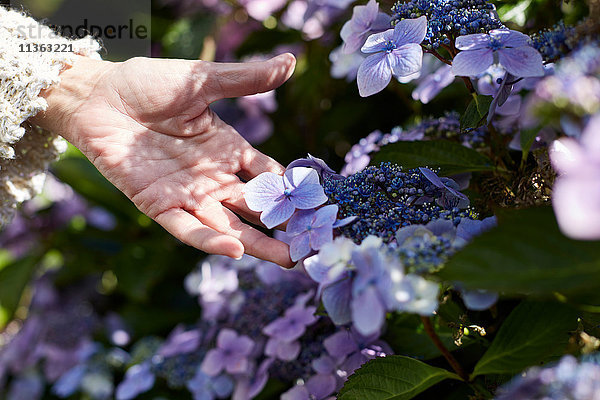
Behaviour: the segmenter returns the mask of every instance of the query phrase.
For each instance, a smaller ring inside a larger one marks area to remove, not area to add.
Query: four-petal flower
[[[244,190],[244,198],[249,208],[254,211],[261,212],[260,221],[268,228],[272,228],[285,222],[291,217],[296,209],[312,209],[326,202],[327,198],[319,181],[318,173],[312,168],[299,167],[288,169],[282,176],[269,172],[265,172],[246,183]]]
[[[452,72],[458,76],[476,76],[482,74],[494,63],[499,63],[512,75],[516,77],[531,77],[544,75],[542,55],[534,48],[529,45],[529,37],[521,32],[505,29],[490,30],[489,34],[473,34],[457,37],[455,44],[457,49],[462,50],[454,58],[452,64]]]
[[[379,92],[385,88],[391,80],[392,75],[398,78],[410,76],[420,71],[422,65],[423,51],[420,45],[427,32],[427,18],[423,16],[416,19],[407,19],[397,22],[395,28],[369,36],[361,50],[364,53],[370,54],[359,67],[357,78],[359,93],[363,98]]]

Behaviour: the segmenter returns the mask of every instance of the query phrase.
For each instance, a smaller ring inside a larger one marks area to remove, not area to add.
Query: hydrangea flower
[[[307,326],[311,325],[317,321],[317,317],[315,317],[316,307],[312,306],[306,306],[306,302],[312,293],[306,295],[300,295],[294,306],[288,309],[283,316],[275,320],[263,328],[263,332],[270,337],[265,348],[265,354],[269,356],[276,357],[282,360],[290,361],[296,358],[300,351],[300,343],[296,341],[304,334]]]
[[[427,18],[423,16],[416,19],[409,19],[398,22],[394,28],[386,31],[369,36],[361,49],[363,53],[371,54],[364,61],[359,68],[357,78],[359,93],[363,98],[382,91],[389,83],[393,75],[398,78],[410,76],[420,71],[422,64],[423,51],[420,45],[427,32]]]
[[[325,339],[323,343],[325,348],[330,356],[339,363],[339,368],[350,375],[362,365],[368,361],[377,357],[383,357],[394,353],[388,344],[379,339],[379,335],[376,334],[372,335],[364,336],[359,333],[353,328],[350,330],[343,328]]]
[[[326,202],[327,198],[319,181],[318,173],[312,168],[299,167],[286,170],[283,176],[268,172],[263,173],[246,183],[244,190],[244,197],[249,208],[254,211],[261,212],[260,220],[268,228],[272,228],[285,222],[291,217],[296,209],[312,209]]]
[[[533,367],[515,378],[509,383],[498,389],[497,400],[560,400],[564,399],[581,400],[590,400],[600,398],[600,365],[592,361],[579,361],[570,354],[562,357],[559,362],[545,368]]]
[[[117,386],[116,395],[116,400],[128,400],[136,398],[140,394],[148,391],[154,386],[155,380],[155,376],[151,371],[151,366],[149,362],[146,362],[134,365],[128,369],[125,375],[125,379]]]
[[[250,338],[244,335],[239,335],[234,331],[230,329],[222,329],[217,338],[217,348],[208,351],[201,367],[202,372],[212,377],[216,376],[224,370],[231,374],[243,373],[248,370],[249,362],[248,358],[255,344]]]
[[[341,178],[341,176],[328,166],[325,161],[321,159],[308,154],[307,158],[298,159],[292,162],[287,166],[287,170],[298,167],[307,167],[315,169],[321,178]]]
[[[390,16],[379,11],[378,3],[374,0],[370,0],[366,5],[355,6],[353,10],[352,18],[344,24],[341,30],[340,35],[344,42],[342,51],[346,54],[354,53],[364,44],[366,39],[369,34],[379,32],[390,28]]]
[[[446,87],[452,83],[455,79],[450,66],[446,64],[442,64],[438,69],[427,75],[420,81],[418,85],[412,93],[412,98],[426,104],[430,102],[435,97]]]
[[[281,400],[322,400],[328,398],[335,390],[335,379],[332,375],[317,374],[307,380],[307,382],[303,385],[298,385],[281,395]]]
[[[434,172],[428,168],[421,167],[419,170],[434,186],[442,190],[442,196],[436,200],[442,207],[450,208],[455,207],[464,208],[469,205],[469,200],[467,196],[458,191],[458,184],[450,178],[441,178]]]
[[[333,78],[339,79],[344,78],[348,82],[352,81],[356,78],[358,69],[366,57],[361,52],[357,52],[349,54],[344,54],[342,51],[342,46],[340,46],[330,52],[329,59],[332,63],[331,66],[330,73]]]
[[[452,72],[458,76],[476,76],[481,74],[497,61],[512,75],[518,77],[525,77],[544,76],[542,58],[539,52],[529,45],[529,37],[517,31],[505,29],[491,30],[488,34],[473,34],[457,37],[455,44],[457,49],[462,50],[454,58],[452,64]]]
[[[234,383],[231,378],[224,374],[216,377],[211,377],[206,374],[199,368],[198,368],[194,377],[186,383],[186,386],[193,395],[194,400],[213,400],[216,398],[223,399],[229,397],[233,391]]]
[[[551,163],[560,175],[554,183],[552,200],[554,209],[559,226],[563,233],[572,238],[583,240],[595,240],[600,239],[600,181],[598,177],[600,173],[600,114],[597,114],[590,119],[578,143],[574,138],[562,138],[553,143],[550,150]]]

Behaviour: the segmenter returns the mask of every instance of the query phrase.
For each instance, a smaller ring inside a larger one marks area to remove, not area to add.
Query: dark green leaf
[[[487,115],[491,103],[493,99],[492,96],[477,95],[477,96],[473,98],[467,107],[465,113],[461,116],[460,121],[461,129],[477,128],[483,124]]]
[[[520,133],[520,143],[524,159],[531,148],[536,137],[539,132],[539,129],[535,128],[534,129],[522,130]]]
[[[474,368],[473,376],[489,374],[512,374],[521,371],[527,367],[539,364],[561,356],[566,346],[571,332],[577,328],[577,314],[574,309],[566,305],[557,303],[540,303],[526,301],[517,306],[502,325],[490,347]]]
[[[338,400],[408,400],[432,386],[446,379],[461,379],[456,375],[446,370],[434,367],[411,358],[403,356],[389,356],[384,358],[378,358],[365,364],[350,377],[338,396]]]
[[[31,255],[13,262],[3,267],[0,271],[0,329],[11,319],[20,302],[24,290],[33,275],[40,258],[38,255]]]
[[[448,281],[461,281],[465,287],[499,291],[509,294],[531,294],[543,296],[552,296],[556,291],[572,297],[590,294],[597,294],[600,289],[600,241],[575,241],[564,236],[559,230],[552,208],[544,208],[504,211],[499,214],[499,226],[477,237],[449,260],[438,276]]]
[[[440,174],[445,175],[450,175],[465,172],[493,170],[493,168],[491,160],[474,150],[463,146],[458,143],[447,141],[422,141],[408,142],[402,141],[384,146],[380,151],[373,156],[373,164],[379,164],[380,162],[389,161],[396,163],[408,169],[427,166],[441,169]]]

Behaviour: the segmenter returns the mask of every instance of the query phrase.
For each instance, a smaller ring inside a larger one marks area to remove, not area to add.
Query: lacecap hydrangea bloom
[[[473,34],[457,37],[455,44],[457,49],[461,50],[454,58],[452,62],[452,72],[458,76],[476,76],[481,74],[496,62],[503,66],[507,72],[516,77],[523,77],[544,76],[542,58],[539,52],[529,44],[530,38],[526,35],[517,31],[504,29],[491,30],[488,34]]]
[[[420,45],[424,38],[427,31],[427,20],[425,16],[415,19],[409,19],[398,22],[394,28],[369,36],[361,49],[362,53],[370,54],[363,62],[358,70],[357,80],[360,96],[365,97],[380,92],[388,85],[392,77],[405,78],[420,72],[422,64],[423,51]]]

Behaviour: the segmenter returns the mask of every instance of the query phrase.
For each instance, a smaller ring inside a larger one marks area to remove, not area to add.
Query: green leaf
[[[427,166],[441,169],[440,173],[443,175],[448,175],[466,172],[493,170],[493,168],[491,160],[474,150],[463,146],[458,143],[447,141],[419,141],[409,142],[402,141],[384,146],[380,151],[373,156],[372,164],[378,164],[381,162],[390,161],[398,164],[408,169]]]
[[[536,137],[539,132],[539,129],[535,128],[534,129],[522,130],[520,133],[520,143],[523,154],[523,158],[525,159],[531,148]]]
[[[23,292],[33,275],[40,259],[39,255],[31,255],[15,261],[3,267],[0,271],[0,329],[3,328],[12,317],[20,302]]]
[[[432,386],[446,379],[461,380],[457,375],[446,370],[430,366],[420,361],[404,356],[388,356],[383,358],[378,358],[365,364],[350,377],[338,395],[338,400],[408,400]]]
[[[502,325],[490,347],[475,366],[472,376],[491,374],[512,374],[521,371],[527,367],[543,363],[560,356],[564,351],[570,336],[570,331],[577,329],[577,314],[574,309],[566,305],[557,303],[542,303],[525,301],[515,308]]]
[[[528,294],[549,297],[558,292],[573,298],[597,294],[600,290],[600,241],[577,241],[567,238],[559,231],[553,211],[550,207],[505,211],[498,214],[499,226],[475,238],[449,260],[438,276],[447,281],[459,281],[468,288],[475,288],[503,292],[507,294]]]
[[[471,128],[477,128],[483,124],[488,113],[493,98],[492,96],[476,95],[471,101],[467,107],[465,113],[461,116],[460,121],[461,129],[464,130]]]

